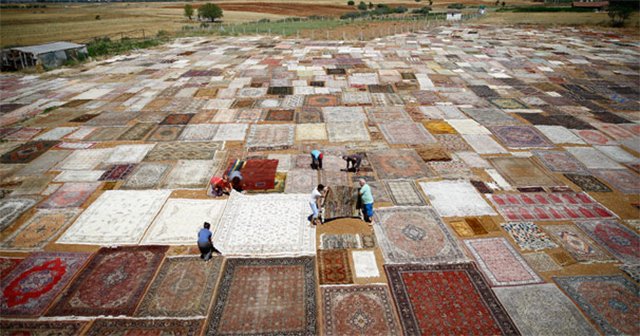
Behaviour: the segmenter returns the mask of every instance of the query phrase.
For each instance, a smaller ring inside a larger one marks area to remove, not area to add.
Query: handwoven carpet
[[[247,190],[264,190],[273,189],[275,185],[275,177],[278,165],[278,160],[268,159],[250,159],[245,161],[245,163],[241,170],[243,179],[242,180],[243,188]]]
[[[106,168],[107,170],[100,176],[99,181],[113,181],[122,180],[126,178],[133,170],[135,168],[135,164],[116,164]]]
[[[88,259],[89,255],[84,253],[35,253],[24,259],[11,273],[4,278],[0,287],[2,294],[0,305],[3,317],[14,316],[37,316],[41,315],[62,289],[67,285],[74,275]]]
[[[318,181],[318,175],[317,171],[313,170],[305,169],[306,170],[298,169],[290,170],[287,174],[285,186],[285,193],[303,193],[307,194],[317,187]]]
[[[297,123],[301,124],[310,123],[321,123],[324,121],[321,109],[316,107],[302,107],[297,114]]]
[[[58,165],[57,169],[64,170],[91,170],[100,164],[105,162],[111,155],[113,151],[113,148],[100,148],[98,149],[76,150]]]
[[[14,269],[18,266],[23,259],[21,258],[0,257],[0,280],[2,280]]]
[[[211,177],[215,172],[220,162],[215,160],[178,160],[176,164],[166,178],[162,186],[171,189],[200,189],[205,188]]]
[[[246,143],[246,147],[251,150],[267,150],[286,149],[293,145],[295,129],[293,125],[252,125],[249,131]]]
[[[611,159],[607,156],[601,152],[594,148],[590,147],[566,147],[565,149],[585,166],[589,169],[623,169],[623,166]]]
[[[379,269],[376,261],[375,252],[371,250],[355,250],[351,252],[354,268],[355,278],[375,278],[380,277]],[[366,246],[369,247],[374,247],[372,246]]]
[[[0,158],[0,163],[13,164],[17,164],[28,163],[34,160],[59,143],[59,141],[35,141],[26,143],[4,154]]]
[[[393,201],[394,205],[426,205],[422,197],[416,187],[413,181],[407,180],[396,180],[394,181],[388,181],[385,183]]]
[[[531,222],[513,222],[509,223],[505,223],[500,226],[507,232],[520,247],[523,250],[533,250],[535,251],[545,249],[551,249],[559,246],[549,239],[548,235],[541,231],[537,225]]]
[[[148,245],[154,244],[165,245],[185,245],[192,244],[197,237],[197,233],[201,229],[204,222],[208,222],[212,224],[211,231],[215,232],[217,224],[225,208],[226,200],[171,199],[167,200],[162,209],[155,219],[153,223],[148,229],[141,243]]]
[[[315,335],[318,329],[317,322],[315,264],[313,257],[301,257],[297,258],[247,259],[228,259],[220,283],[214,306],[210,315],[207,335]]]
[[[215,257],[205,264],[200,257],[187,256],[166,258],[159,271],[136,312],[136,316],[169,316],[174,317],[205,316],[212,300],[216,283],[221,272],[223,261],[223,257]]]
[[[431,203],[442,217],[456,217],[492,215],[497,215],[491,207],[468,181],[460,180],[448,181],[447,180],[434,182],[420,182],[419,184]]]
[[[429,177],[433,176],[433,174],[414,150],[383,150],[368,152],[367,155],[372,165],[381,179],[415,179]]]
[[[160,246],[136,246],[132,247],[102,248],[96,253],[86,267],[71,284],[62,295],[60,299],[48,312],[47,316],[65,316],[69,315],[86,316],[113,315],[132,315],[148,284],[152,279],[168,248]]]
[[[151,319],[147,320],[141,319],[96,319],[87,332],[86,336],[121,335],[198,335],[201,331],[203,323],[203,319]]]
[[[51,181],[52,177],[49,175],[42,175],[40,176],[36,176],[25,178],[21,182],[19,187],[15,188],[11,194],[12,196],[27,195],[34,195],[39,194],[48,186]]]
[[[324,334],[328,336],[353,335],[362,336],[377,335],[398,336],[402,334],[399,322],[393,306],[393,302],[386,286],[380,285],[368,285],[366,286],[331,286],[321,287]]]
[[[52,240],[61,230],[65,229],[76,216],[80,213],[80,209],[56,209],[50,210],[38,209],[34,215],[17,230],[8,237],[0,244],[0,248],[13,250],[34,251],[42,248]]]
[[[561,268],[549,255],[543,252],[536,252],[532,253],[524,254],[523,256],[527,263],[533,267],[536,271],[541,272],[548,272],[560,270]]]
[[[542,280],[525,261],[504,238],[486,238],[482,239],[465,240],[464,242],[488,280],[492,286],[505,286],[522,285],[542,282]]]
[[[344,217],[354,217],[358,216],[358,211],[356,208],[358,198],[357,189],[346,186],[330,186],[324,201],[324,211],[323,215],[325,220]]]
[[[168,164],[152,163],[143,163],[138,165],[135,171],[131,174],[129,176],[126,182],[122,185],[122,189],[153,189],[164,177],[170,169],[172,167]]]
[[[593,170],[594,174],[625,194],[629,194],[634,195],[640,194],[640,179],[638,175],[626,169],[614,169],[606,170]]]
[[[298,124],[296,127],[296,141],[310,141],[327,140],[327,135],[326,127],[324,124],[312,123],[308,123],[304,124]]]
[[[220,124],[218,129],[213,139],[213,140],[218,141],[243,141],[246,136],[247,130],[249,126],[248,124]]]
[[[554,284],[540,284],[535,285],[493,288],[496,295],[520,331],[524,335],[554,336],[556,335],[577,336],[588,335],[595,336],[599,334],[580,312],[567,296],[560,291]]]
[[[583,262],[602,262],[611,261],[612,258],[605,252],[594,242],[590,239],[578,228],[572,225],[547,225],[542,228],[553,238],[578,261]]]
[[[453,334],[457,335],[468,334],[493,335],[519,335],[518,331],[510,318],[485,281],[480,273],[472,263],[448,265],[384,265],[390,285],[391,292],[394,297],[404,331],[406,335]]]
[[[131,141],[144,139],[147,134],[156,126],[156,124],[150,123],[137,123],[122,134],[118,139],[119,140]]]
[[[68,336],[74,336],[82,334],[81,332],[89,322],[87,321],[52,321],[14,320],[0,320],[0,329],[7,335],[45,335]]]
[[[146,229],[167,199],[171,192],[167,190],[152,190],[148,191],[126,190],[107,190],[87,208],[57,242],[69,244],[92,244],[103,245],[126,244],[135,244],[139,242]]]
[[[577,225],[589,235],[594,240],[617,258],[627,264],[635,265],[640,263],[640,236],[633,231],[613,220],[598,220],[596,221],[590,221],[578,222]]]
[[[430,133],[426,131],[422,124],[409,122],[395,121],[391,122],[379,123],[378,125],[385,138],[389,144],[404,144],[415,145],[435,143],[436,141],[434,137]]]
[[[10,198],[0,199],[0,214],[3,214],[0,218],[0,232],[1,232],[11,225],[18,218],[25,212],[38,202],[36,198],[24,198]]]
[[[508,150],[506,149],[492,138],[491,136],[484,134],[465,134],[461,136],[469,145],[473,150],[479,154],[507,154]]]
[[[184,129],[179,138],[180,140],[189,141],[205,141],[212,140],[218,130],[219,126],[218,124],[194,124],[192,125],[187,125]]]
[[[315,254],[315,229],[308,224],[307,217],[311,212],[307,194],[267,194],[245,195],[234,192],[229,198],[226,207],[214,236],[214,245],[225,254],[248,255],[301,254]]]
[[[361,142],[370,141],[370,137],[369,132],[366,126],[363,122],[359,121],[354,121],[352,122],[328,122],[326,125],[329,141],[333,143],[350,142]]]
[[[148,136],[147,141],[163,141],[167,142],[172,141],[178,139],[184,128],[184,126],[175,126],[163,125],[159,126]]]
[[[603,206],[585,193],[564,192],[562,193],[513,193],[491,194],[487,196],[505,219],[509,221],[517,221],[521,220],[532,221],[548,221],[577,220],[581,219],[592,220],[607,218],[616,218],[615,214]]]
[[[640,335],[640,326],[637,319],[637,309],[640,304],[640,299],[639,295],[640,289],[638,285],[628,280],[623,276],[603,276],[585,276],[563,277],[554,277],[554,280],[563,291],[576,303],[605,335]]]
[[[65,184],[48,197],[49,198],[37,206],[39,208],[71,208],[80,207],[95,191],[100,185],[100,183],[65,183]]]
[[[323,233],[320,237],[320,243],[319,250],[338,249],[344,249],[363,248],[359,235],[355,234],[331,234]]]
[[[585,142],[576,135],[566,128],[562,126],[548,125],[537,125],[536,128],[555,144],[585,144]]]
[[[494,135],[506,146],[510,148],[540,148],[553,147],[553,144],[548,140],[539,132],[534,127],[524,126],[493,126],[489,128]]]
[[[500,174],[513,186],[554,186],[561,184],[552,177],[552,176],[546,173],[546,169],[530,158],[506,157],[499,157],[488,159]]]
[[[348,251],[342,249],[340,250],[335,249],[331,250],[320,250],[317,255],[319,279],[321,285],[324,284],[349,284],[353,283],[353,280],[351,268],[349,264]]]
[[[381,247],[386,261],[392,263],[415,262],[432,264],[441,263],[450,263],[468,259],[458,245],[456,239],[431,207],[393,207],[376,209],[377,220],[374,225],[376,236]]]
[[[137,163],[143,160],[146,155],[155,145],[153,144],[144,144],[142,145],[120,145],[116,147],[111,153],[109,157],[105,162],[110,164],[123,163]]]
[[[145,158],[145,161],[157,161],[180,160],[211,160],[216,152],[216,151],[222,149],[222,142],[167,142],[165,143],[159,143],[149,152]]]
[[[21,176],[39,176],[45,173],[55,166],[61,161],[71,154],[71,151],[63,150],[51,150],[53,151],[48,151],[41,155],[36,159],[32,161],[27,165],[16,173],[16,175]]]
[[[534,153],[546,167],[552,171],[557,172],[567,172],[571,173],[586,172],[586,168],[578,161],[572,156],[566,152],[562,151],[534,151]]]
[[[382,182],[371,181],[366,183],[370,186],[372,193],[373,198],[374,196],[374,202],[379,203],[377,204],[384,203],[392,203],[392,199]],[[356,181],[353,182],[356,183]]]

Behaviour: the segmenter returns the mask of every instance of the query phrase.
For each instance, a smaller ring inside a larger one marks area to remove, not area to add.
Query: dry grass
[[[610,23],[610,19],[606,13],[524,13],[502,12],[496,12],[475,21],[484,24],[502,24],[506,25],[521,24],[526,24],[546,26],[562,25],[575,26],[606,26]],[[633,14],[628,20],[629,28],[638,28],[639,20],[638,12]]]

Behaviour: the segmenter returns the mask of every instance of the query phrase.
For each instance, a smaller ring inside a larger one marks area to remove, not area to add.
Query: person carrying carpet
[[[321,202],[324,198],[326,193],[325,187],[323,184],[319,184],[311,193],[310,197],[309,202],[312,212],[311,216],[308,216],[308,220],[313,224],[311,225],[317,225],[318,221],[321,225],[322,223],[319,214],[319,210],[322,206]]]

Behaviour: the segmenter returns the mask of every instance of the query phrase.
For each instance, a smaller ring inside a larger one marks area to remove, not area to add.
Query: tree
[[[421,2],[421,0],[413,0],[416,2]]]
[[[367,6],[365,2],[363,1],[362,1],[358,4],[357,8],[358,10],[365,11],[367,10]]]
[[[368,8],[371,9],[375,8],[374,7],[374,4],[371,2],[369,2]]]
[[[495,5],[495,6],[499,6],[500,2],[499,0],[496,0]]]
[[[198,11],[198,16],[205,19],[209,19],[212,23],[216,19],[222,17],[223,15],[222,9],[218,6],[214,4],[210,3],[208,3],[201,6]]]
[[[623,27],[626,20],[631,14],[634,8],[627,6],[611,6],[608,11],[608,15],[611,19],[611,25],[614,27]]]
[[[429,6],[432,6],[433,4],[433,0],[429,0]]]
[[[501,6],[502,7],[504,8],[506,4],[506,2],[504,1],[502,1]]]
[[[194,13],[194,11],[193,6],[189,4],[185,4],[184,9],[184,16],[188,17],[189,20],[191,20]]]
[[[356,3],[352,0],[349,0],[347,3],[348,6],[354,6],[355,4]]]

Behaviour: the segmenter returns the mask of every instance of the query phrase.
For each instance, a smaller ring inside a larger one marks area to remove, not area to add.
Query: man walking
[[[371,190],[370,186],[367,184],[366,180],[361,178],[359,181],[360,188],[359,193],[362,203],[362,211],[365,222],[370,223],[374,214],[373,209],[373,205],[374,201]]]

